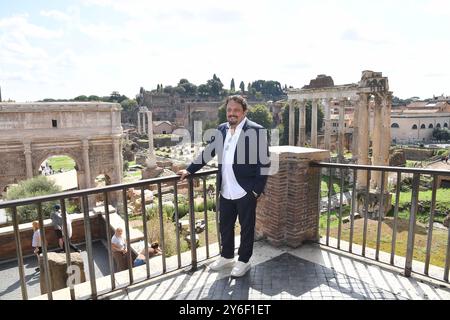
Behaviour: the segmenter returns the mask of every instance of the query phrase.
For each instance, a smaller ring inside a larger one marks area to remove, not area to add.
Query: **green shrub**
[[[50,180],[43,176],[39,176],[26,180],[22,181],[17,185],[9,188],[6,194],[6,200],[14,200],[34,197],[54,194],[61,192],[61,188],[54,183],[54,181]],[[37,208],[35,204],[17,207],[18,221],[20,223],[30,222],[38,219]],[[42,203],[42,209],[43,219],[49,218],[55,204],[60,202],[56,200],[54,201]],[[7,209],[7,213],[11,216],[13,210]]]

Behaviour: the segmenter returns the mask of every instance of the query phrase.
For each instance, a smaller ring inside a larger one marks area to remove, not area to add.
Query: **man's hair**
[[[245,111],[248,109],[248,105],[246,100],[243,96],[239,95],[234,95],[227,97],[227,98],[225,102],[225,107],[227,106],[230,100],[232,100],[237,103],[241,105],[242,106],[244,111]]]

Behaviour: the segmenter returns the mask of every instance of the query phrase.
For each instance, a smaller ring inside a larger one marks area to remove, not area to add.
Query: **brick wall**
[[[314,161],[322,161],[329,158],[329,151],[293,147],[271,147],[271,153],[272,159],[278,157],[279,171],[273,175],[269,176],[265,191],[265,196],[261,198],[257,208],[256,231],[257,238],[264,238],[275,246],[287,245],[291,247],[299,247],[305,241],[317,241],[319,237],[318,227],[319,217],[320,169],[310,167],[309,162]]]

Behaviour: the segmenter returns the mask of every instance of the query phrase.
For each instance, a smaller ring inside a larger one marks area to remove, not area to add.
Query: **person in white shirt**
[[[127,269],[127,244],[123,236],[123,229],[119,227],[115,230],[115,234],[113,236],[111,240],[112,251],[114,260],[116,263],[116,272],[119,272]]]
[[[39,264],[39,256],[42,252],[42,245],[40,233],[40,226],[38,221],[33,221],[32,224],[33,233],[32,242],[33,251],[36,256],[38,261],[38,266]],[[38,267],[34,270],[38,272],[41,269]]]
[[[213,271],[218,271],[230,266],[234,266],[231,272],[232,277],[242,277],[251,267],[250,260],[253,250],[257,202],[265,187],[268,170],[262,170],[270,167],[270,161],[267,138],[267,131],[261,126],[246,118],[248,106],[246,101],[242,96],[236,95],[228,97],[225,103],[228,122],[220,125],[214,137],[199,157],[185,170],[181,170],[177,173],[181,180],[198,171],[217,154],[219,163],[218,183],[220,195],[219,205],[220,209],[220,233],[222,242],[221,257],[209,266]],[[241,226],[241,242],[238,253],[239,257],[236,264],[234,260],[234,230],[237,217]]]

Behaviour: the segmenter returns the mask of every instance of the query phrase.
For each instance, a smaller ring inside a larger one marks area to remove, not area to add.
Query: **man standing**
[[[209,266],[211,270],[218,271],[230,266],[235,265],[230,276],[241,277],[251,268],[250,260],[253,250],[257,202],[264,190],[267,179],[266,169],[270,166],[267,136],[266,130],[261,126],[251,121],[246,118],[248,106],[246,100],[241,96],[235,95],[227,98],[225,105],[228,122],[219,126],[216,134],[200,156],[185,170],[180,170],[177,174],[181,175],[181,180],[198,171],[217,154],[219,165],[218,183],[220,195],[220,232],[222,243],[221,257]],[[238,253],[239,257],[236,265],[234,259],[234,229],[237,217],[241,226],[241,242]]]

